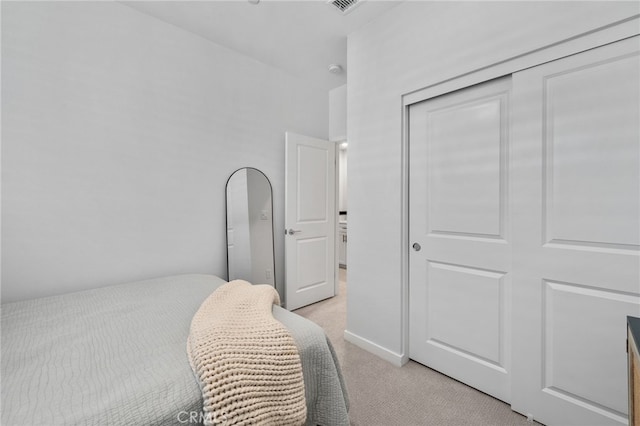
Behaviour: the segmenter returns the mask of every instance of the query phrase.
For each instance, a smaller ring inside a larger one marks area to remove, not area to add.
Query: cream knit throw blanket
[[[222,285],[205,300],[193,318],[187,345],[189,361],[194,372],[199,379],[203,395],[204,419],[205,424],[225,425],[301,425],[305,423],[306,415],[305,392],[300,358],[294,340],[286,328],[272,316],[272,304],[280,304],[278,294],[273,287],[265,285],[252,285],[245,281],[236,280]]]

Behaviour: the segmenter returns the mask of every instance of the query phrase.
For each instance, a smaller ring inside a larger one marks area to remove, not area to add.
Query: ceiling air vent
[[[328,0],[327,3],[334,7],[339,12],[344,15],[352,11],[358,5],[365,0]]]

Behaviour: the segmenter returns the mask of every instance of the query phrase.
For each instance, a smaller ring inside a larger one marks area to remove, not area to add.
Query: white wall
[[[345,84],[329,91],[329,140],[335,142],[340,142],[346,140],[347,130],[347,110],[347,85]]]
[[[638,2],[405,2],[349,37],[348,54],[349,226],[349,286],[347,330],[346,337],[394,362],[399,362],[403,358],[401,241],[402,235],[402,145],[401,96],[410,92],[629,17],[639,12]]]
[[[117,3],[97,2],[2,2],[2,301],[11,301],[170,274],[199,272],[226,275],[224,183],[229,175],[240,166],[252,166],[262,170],[274,184],[275,229],[283,229],[284,179],[284,135],[285,129],[326,139],[328,126],[327,91],[314,89],[313,85]],[[276,276],[281,290],[283,279],[283,236],[276,231]]]

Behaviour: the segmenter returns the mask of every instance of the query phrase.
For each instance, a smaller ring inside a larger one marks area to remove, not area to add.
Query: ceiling
[[[245,0],[229,0],[225,1],[121,1],[127,6],[193,33],[271,66],[279,68],[290,74],[306,79],[323,89],[328,90],[346,83],[347,61],[347,35],[397,5],[400,1],[365,0],[344,16],[325,0],[306,0],[290,1],[262,0],[257,4],[252,4]],[[338,75],[329,73],[327,67],[335,62],[344,68],[344,72]]]

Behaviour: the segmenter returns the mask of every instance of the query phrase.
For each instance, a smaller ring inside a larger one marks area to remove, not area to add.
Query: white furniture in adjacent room
[[[340,221],[338,231],[339,256],[339,266],[345,268],[346,268],[347,264],[347,225],[346,221]]]

